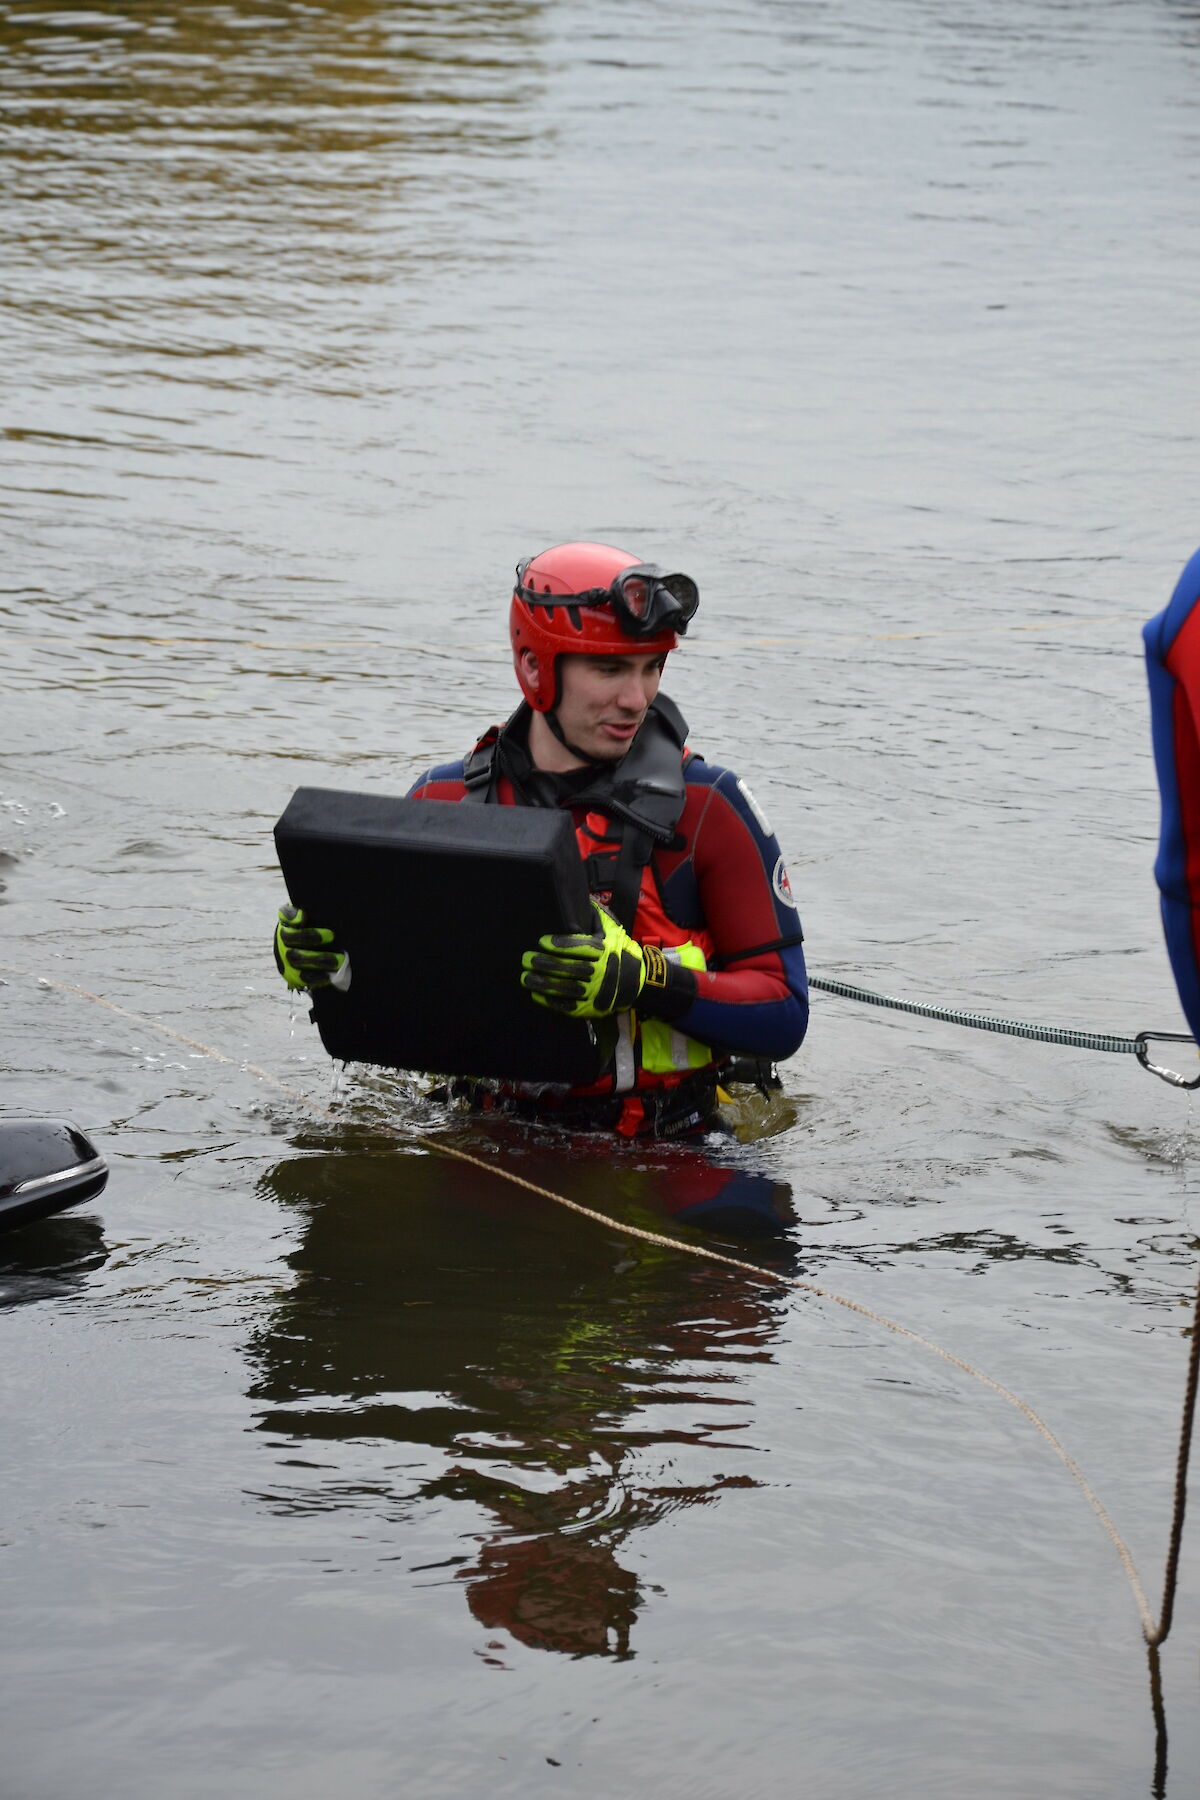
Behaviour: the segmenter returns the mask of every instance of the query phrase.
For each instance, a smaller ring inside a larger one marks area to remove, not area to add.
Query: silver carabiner
[[[1147,1047],[1149,1041],[1164,1041],[1193,1044],[1197,1042],[1189,1033],[1141,1032],[1136,1035],[1136,1055],[1141,1066],[1173,1086],[1188,1090],[1200,1088],[1200,1075],[1191,1080],[1179,1073],[1158,1064],[1150,1060]]]

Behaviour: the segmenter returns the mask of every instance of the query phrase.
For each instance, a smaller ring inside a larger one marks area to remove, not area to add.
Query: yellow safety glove
[[[592,900],[597,926],[595,933],[547,935],[539,939],[537,948],[523,954],[521,982],[537,1003],[553,1011],[580,1019],[604,1017],[633,1008],[646,982],[646,965],[643,949],[602,905]]]
[[[289,989],[305,991],[328,986],[344,991],[351,985],[350,955],[336,948],[333,930],[308,924],[302,909],[286,904],[279,912],[274,941],[275,964]]]

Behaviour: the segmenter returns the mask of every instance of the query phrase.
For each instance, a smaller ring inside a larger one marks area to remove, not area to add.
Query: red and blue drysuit
[[[1184,567],[1168,607],[1148,622],[1143,631],[1150,689],[1153,747],[1162,803],[1160,840],[1155,870],[1169,957],[1189,1029],[1200,1040],[1200,604],[1200,554],[1198,550]]]
[[[410,799],[569,806],[593,896],[604,902],[639,943],[658,947],[672,964],[670,992],[652,1008],[645,992],[633,1016],[620,1015],[618,1049],[600,1081],[555,1097],[542,1092],[529,1110],[604,1125],[630,1136],[649,1130],[665,1136],[708,1122],[719,1071],[732,1054],[773,1064],[798,1049],[807,1028],[808,999],[800,920],[779,846],[749,788],[737,775],[683,749],[686,727],[672,703],[660,694],[627,757],[612,768],[596,766],[555,778],[534,769],[524,747],[530,710],[523,705],[503,729],[488,733],[468,758],[431,769],[412,786]]]

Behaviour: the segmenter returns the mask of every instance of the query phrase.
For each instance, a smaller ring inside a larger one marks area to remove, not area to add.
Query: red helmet
[[[584,542],[554,546],[519,565],[510,613],[510,633],[518,681],[529,705],[538,712],[550,712],[559,698],[558,658],[566,653],[599,656],[666,653],[675,648],[697,609],[698,591],[690,577],[639,562],[632,554],[611,546]],[[530,683],[520,663],[520,650],[529,648],[539,659],[536,680]]]

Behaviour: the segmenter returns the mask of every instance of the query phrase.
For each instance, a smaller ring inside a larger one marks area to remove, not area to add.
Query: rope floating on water
[[[471,1166],[562,1207],[602,1227],[645,1242],[737,1270],[769,1284],[802,1291],[850,1311],[936,1355],[1009,1402],[1033,1426],[1070,1473],[1112,1543],[1129,1582],[1140,1617],[1144,1639],[1154,1650],[1165,1640],[1171,1624],[1186,1501],[1186,1477],[1197,1390],[1200,1385],[1200,1281],[1197,1286],[1196,1313],[1176,1475],[1174,1511],[1160,1620],[1156,1623],[1130,1551],[1080,1467],[1038,1413],[1011,1390],[970,1363],[930,1339],[863,1304],[803,1278],[786,1275],[702,1245],[692,1244],[615,1219],[445,1142],[383,1123],[378,1128],[399,1140]],[[327,1121],[341,1125],[341,1117],[266,1070],[69,982],[31,976],[30,972],[0,962],[0,969],[38,981],[39,985],[81,997],[145,1029],[161,1033],[214,1060],[249,1072]]]

